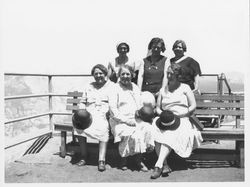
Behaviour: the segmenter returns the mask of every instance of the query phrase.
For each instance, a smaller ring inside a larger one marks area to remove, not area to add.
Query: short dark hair
[[[131,74],[131,77],[134,77],[134,69],[130,66],[126,64],[124,65],[123,65],[119,68],[118,73],[119,78],[121,74],[121,72],[123,68],[128,69]]]
[[[148,50],[152,49],[153,44],[154,44],[157,43],[155,44],[161,43],[161,51],[164,52],[166,50],[164,40],[162,38],[154,37],[156,38],[152,38],[148,45]]]
[[[122,42],[118,44],[116,48],[118,53],[119,53],[119,48],[123,45],[125,45],[127,47],[128,51],[126,52],[129,52],[130,48],[128,44],[124,42]]]
[[[108,73],[108,70],[105,66],[101,64],[98,64],[94,66],[91,71],[91,74],[93,77],[94,73],[94,72],[96,68],[101,70],[104,74],[106,77]]]
[[[173,51],[180,42],[182,45],[183,51],[186,52],[187,51],[187,47],[185,42],[182,40],[176,40],[174,44],[173,45],[172,49]]]

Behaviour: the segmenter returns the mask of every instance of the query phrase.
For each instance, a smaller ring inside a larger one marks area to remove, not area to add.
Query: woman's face
[[[162,45],[161,43],[155,43],[152,45],[152,49],[150,50],[152,50],[152,54],[158,54],[159,55],[161,53]]]
[[[123,45],[119,46],[118,51],[119,54],[126,54],[128,51],[128,49],[126,45],[122,44]]]
[[[122,84],[127,85],[131,83],[132,76],[130,72],[127,68],[122,68],[120,74],[120,81]]]
[[[184,51],[183,48],[182,43],[178,43],[174,48],[173,51],[176,56],[183,56],[184,55]]]
[[[106,81],[106,77],[104,73],[98,68],[95,68],[93,75],[95,80],[97,84],[104,84]]]

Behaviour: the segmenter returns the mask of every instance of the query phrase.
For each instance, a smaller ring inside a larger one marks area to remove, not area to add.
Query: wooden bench
[[[54,130],[56,131],[60,131],[61,137],[61,143],[59,151],[59,155],[64,158],[66,155],[70,155],[75,154],[71,152],[74,151],[79,150],[79,145],[76,141],[74,134],[72,121],[68,121],[70,122],[60,123],[54,123]],[[73,91],[75,92],[68,92],[67,94],[68,98],[66,103],[66,110],[68,111],[72,111],[72,114],[77,110],[79,109],[79,106],[81,98],[83,94],[83,92]],[[72,133],[72,142],[67,143],[67,133]],[[93,143],[93,144],[97,143],[97,141],[93,139],[89,138],[87,138],[87,142],[89,143]],[[109,146],[112,142],[113,145],[113,137],[110,131],[109,142]]]
[[[230,116],[235,123],[233,126],[225,127],[222,125],[221,120],[217,120],[217,125],[213,128],[204,128],[201,132],[204,140],[236,140],[236,152],[239,156],[237,160],[239,167],[244,167],[244,125],[241,124],[241,120],[244,119],[244,96],[234,95],[196,95],[197,108],[195,111],[195,115],[202,120],[205,117],[209,118],[209,117],[221,119],[222,115],[224,120]]]
[[[71,154],[69,145],[68,147],[67,144],[67,132],[73,133],[72,134],[72,140],[73,144],[75,141],[76,143],[73,131],[73,127],[72,122],[67,122],[63,123],[54,123],[54,130],[56,131],[60,131],[61,135],[61,140],[60,151],[59,155],[64,158],[67,154]],[[68,92],[67,95],[69,97],[67,100],[66,110],[68,111],[72,111],[72,113],[73,113],[80,108],[79,107],[78,105],[80,102],[83,92],[73,91],[75,92]]]

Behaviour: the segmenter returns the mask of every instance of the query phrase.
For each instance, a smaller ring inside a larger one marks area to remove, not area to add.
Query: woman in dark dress
[[[148,55],[147,57],[143,59],[140,66],[138,78],[138,82],[137,83],[141,91],[148,91],[154,94],[155,97],[157,97],[160,89],[165,83],[164,81],[167,80],[166,77],[166,68],[170,65],[169,61],[166,56],[162,55],[161,53],[165,51],[165,45],[163,39],[159,38],[153,38],[150,42],[148,46],[148,51],[149,49]]]
[[[172,49],[175,55],[175,57],[170,59],[170,63],[172,64],[175,63],[180,65],[181,67],[181,74],[178,79],[181,83],[185,83],[188,84],[195,94],[199,93],[199,88],[198,81],[200,74],[201,76],[201,71],[199,63],[192,58],[184,55],[187,49],[186,44],[183,40],[178,40],[173,44],[173,48]]]

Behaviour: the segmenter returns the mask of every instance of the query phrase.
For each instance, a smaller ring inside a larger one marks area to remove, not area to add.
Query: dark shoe
[[[86,161],[83,159],[80,160],[80,161],[75,164],[78,166],[82,166],[86,165]]]
[[[105,163],[105,161],[101,160],[98,162],[98,171],[102,171],[101,172],[106,170]]]
[[[128,169],[127,166],[127,158],[126,157],[122,157],[121,160],[120,167],[121,171],[122,169],[123,171]]]
[[[165,177],[169,175],[169,173],[173,172],[172,171],[172,169],[167,165],[163,165],[162,176]]]
[[[156,179],[160,177],[162,173],[162,168],[156,167],[154,167],[154,170],[152,176],[151,174],[151,179]]]

